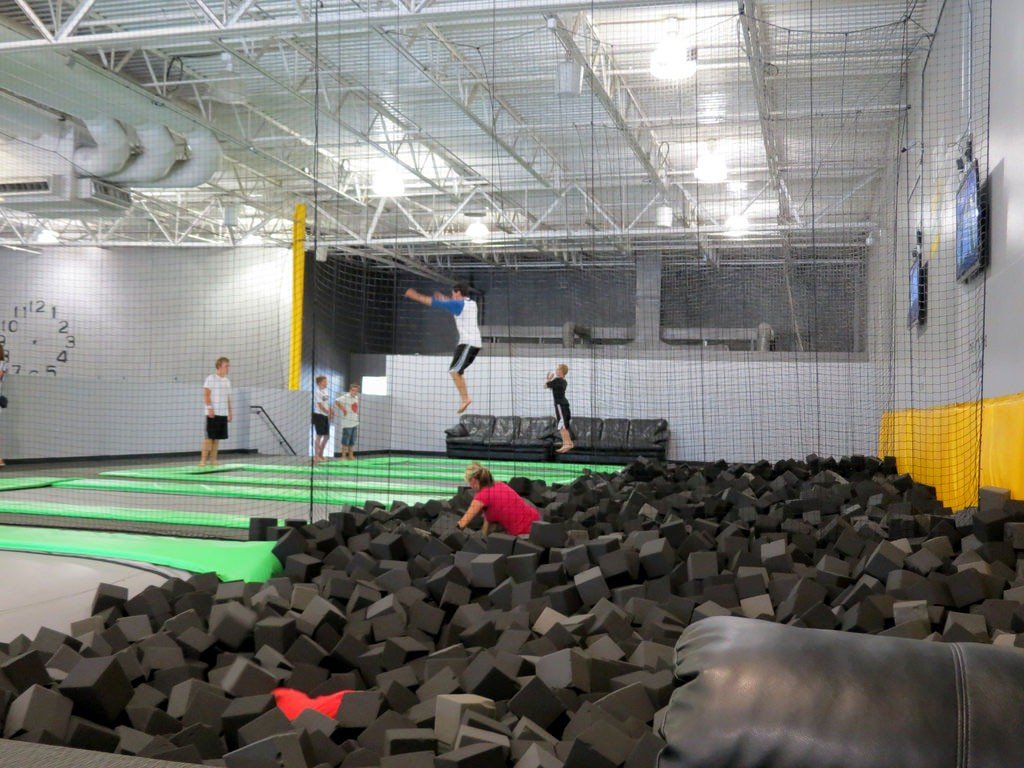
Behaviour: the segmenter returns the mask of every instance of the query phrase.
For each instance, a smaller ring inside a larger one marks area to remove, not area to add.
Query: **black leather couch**
[[[551,417],[494,416],[471,414],[463,414],[458,425],[446,430],[446,455],[452,458],[525,460],[541,461],[550,459],[553,454],[555,433],[555,419]]]
[[[651,458],[664,460],[669,434],[668,422],[663,419],[605,419],[586,417],[573,417],[570,427],[573,435],[574,449],[566,454],[555,454],[559,461],[595,463],[626,463],[639,458]],[[556,441],[556,448],[562,444],[559,436]]]
[[[563,462],[626,463],[640,457],[664,459],[669,433],[667,421],[663,419],[602,419],[582,417],[574,418],[571,426],[574,436],[574,450],[564,455],[553,453],[562,444],[553,417],[528,417],[463,414],[458,425],[446,430],[446,453],[453,458],[545,460],[556,457]]]
[[[676,645],[675,674],[680,686],[674,691],[658,730],[668,744],[659,754],[658,768],[1003,768],[1024,765],[1024,651],[973,643],[942,643],[793,627],[751,619],[716,617],[702,620],[686,628]]]

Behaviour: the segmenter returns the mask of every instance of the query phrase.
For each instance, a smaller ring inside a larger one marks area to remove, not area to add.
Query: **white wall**
[[[562,361],[570,365],[568,395],[574,415],[607,418],[667,418],[671,429],[668,457],[679,460],[776,460],[816,453],[822,455],[875,454],[880,413],[875,403],[873,369],[868,362],[673,361],[599,360],[559,356],[558,361],[491,356],[478,358],[465,375],[474,402],[469,412],[497,415],[542,416],[552,414],[552,394],[543,386],[546,372]],[[449,360],[441,356],[392,356],[388,358],[389,397],[364,401],[359,449],[370,450],[378,434],[389,431],[394,450],[444,451],[444,429],[457,423],[458,396],[447,372]]]
[[[935,34],[928,52],[915,58],[908,79],[906,123],[894,138],[891,159],[894,172],[886,177],[880,191],[878,219],[883,225],[871,253],[869,268],[871,316],[870,349],[877,368],[877,388],[885,409],[922,408],[976,400],[982,396],[982,345],[986,314],[985,295],[997,273],[988,272],[966,284],[955,279],[956,195],[961,181],[956,164],[970,136],[984,177],[987,157],[988,52],[983,42],[988,25],[986,2],[948,1],[931,9]],[[922,326],[908,327],[909,271],[918,228],[922,233],[922,253],[928,268],[927,320]]]
[[[250,419],[249,404],[263,405],[297,451],[305,451],[310,411],[309,392],[287,392],[291,306],[291,252],[281,248],[151,249],[48,248],[41,255],[0,249],[0,321],[11,367],[4,389],[12,405],[0,418],[0,457],[17,459],[197,451],[202,438],[201,385],[220,355],[231,357],[236,419],[224,449],[255,449],[276,454],[283,452],[262,419]],[[43,301],[43,312],[24,312],[25,305],[37,306]],[[67,352],[66,364],[54,359],[61,349]],[[46,366],[53,364],[56,374],[46,374]]]
[[[1021,5],[1015,0],[994,0],[992,26],[990,125],[990,249],[992,260],[986,288],[986,341],[984,382],[986,398],[1024,392],[1024,356],[1021,335],[1024,324],[1024,181],[1024,102],[1019,96],[1020,82],[1024,75],[1024,27],[1020,19]]]

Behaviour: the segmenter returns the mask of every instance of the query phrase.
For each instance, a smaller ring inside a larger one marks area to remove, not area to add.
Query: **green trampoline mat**
[[[111,470],[98,473],[103,476],[119,476],[140,478],[145,477],[153,477],[161,479],[170,474],[177,476],[207,476],[225,472],[230,472],[240,469],[245,465],[237,464],[226,464],[213,467],[199,467],[195,465],[171,466],[123,470]]]
[[[0,526],[0,549],[93,557],[115,560],[128,560],[166,566],[197,573],[215,572],[222,581],[263,582],[281,573],[281,564],[272,554],[274,542],[235,542],[120,533],[33,528],[20,526]]]
[[[295,477],[271,477],[264,474],[251,477],[233,474],[211,475],[207,474],[202,477],[201,483],[209,483],[302,488],[309,489],[312,481],[316,490],[366,492],[382,491],[397,494],[401,493],[430,494],[447,498],[457,490],[456,484],[445,486],[401,486],[393,483],[374,480],[333,480],[318,476],[312,479]],[[144,474],[129,470],[118,470],[100,473],[104,477],[155,480],[169,480],[183,482],[192,481],[194,476],[175,471],[169,471],[163,474],[148,471]]]
[[[443,466],[431,467],[409,467],[397,465],[389,467],[338,466],[332,465],[311,470],[314,476],[332,476],[379,478],[392,478],[396,480],[427,480],[453,482],[462,482],[464,468],[468,461],[452,467]],[[506,480],[513,476],[525,476],[549,482],[570,483],[580,477],[580,472],[555,469],[543,469],[536,472],[533,465],[519,465],[514,468],[492,467],[498,479]],[[310,468],[285,465],[253,465],[244,465],[243,470],[249,472],[310,474]]]
[[[479,461],[490,468],[510,468],[528,470],[532,472],[581,472],[588,470],[595,472],[610,473],[621,471],[625,465],[613,464],[598,464],[563,462],[539,462],[508,460],[492,460],[482,457]],[[424,467],[429,466],[443,466],[464,467],[473,460],[467,459],[440,457],[393,457],[392,464],[412,465]]]
[[[249,525],[249,516],[184,511],[85,505],[21,500],[6,500],[0,497],[0,514],[33,515],[148,523],[152,524],[247,529]]]
[[[51,486],[57,482],[69,479],[66,477],[44,477],[34,476],[32,477],[22,477],[0,478],[0,491],[22,490],[36,488]]]
[[[324,491],[317,488],[286,488],[254,487],[238,485],[218,485],[199,482],[187,483],[181,482],[139,481],[98,478],[94,479],[78,479],[56,483],[53,487],[120,492],[132,492],[240,498],[305,503],[313,503],[362,506],[368,501],[375,501],[388,506],[396,501],[412,504],[437,499],[438,495],[413,493],[400,494],[384,493],[367,496],[357,496],[351,493],[346,496],[330,491]],[[450,498],[451,494],[446,494],[443,498]]]

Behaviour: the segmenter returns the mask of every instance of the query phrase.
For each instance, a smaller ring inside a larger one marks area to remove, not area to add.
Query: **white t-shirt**
[[[478,307],[474,300],[466,298],[462,301],[464,305],[461,312],[454,317],[459,337],[459,344],[480,348],[482,344],[482,338],[478,323]]]
[[[340,408],[344,408],[341,424],[342,428],[351,428],[359,425],[359,396],[345,392],[334,401]]]
[[[205,381],[203,387],[210,390],[211,396],[210,401],[213,407],[214,415],[221,416],[227,416],[231,397],[231,384],[228,376],[221,376],[217,374],[210,374]],[[203,407],[205,415],[206,411],[205,398]]]
[[[327,387],[321,389],[318,385],[314,393],[314,405],[313,414],[329,415],[331,403],[330,402],[330,393]]]

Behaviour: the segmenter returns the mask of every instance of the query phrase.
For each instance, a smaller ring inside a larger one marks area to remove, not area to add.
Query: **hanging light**
[[[688,46],[679,29],[679,20],[674,18],[668,21],[668,29],[660,43],[656,46],[651,55],[650,64],[650,72],[653,77],[660,80],[679,81],[691,78],[697,73],[697,48],[693,46]]]
[[[726,220],[725,225],[725,230],[724,234],[728,237],[741,237],[749,231],[750,225],[749,221],[745,213],[740,213],[729,216]]]
[[[466,236],[474,243],[483,243],[488,241],[490,236],[490,231],[482,217],[476,217],[470,222],[465,231]]]
[[[672,228],[674,219],[674,210],[669,204],[663,204],[656,207],[655,212],[655,220],[656,226],[663,228]]]
[[[60,242],[59,236],[51,229],[44,225],[40,225],[34,232],[30,239],[33,243],[41,245],[52,245]]]
[[[713,142],[708,142],[703,150],[699,155],[697,165],[693,172],[695,178],[701,183],[720,183],[725,181],[728,175],[728,168],[724,158],[718,153]]]
[[[405,196],[405,184],[399,167],[391,158],[383,157],[375,159],[372,165],[372,178],[371,189],[373,194],[378,197],[394,198]]]

